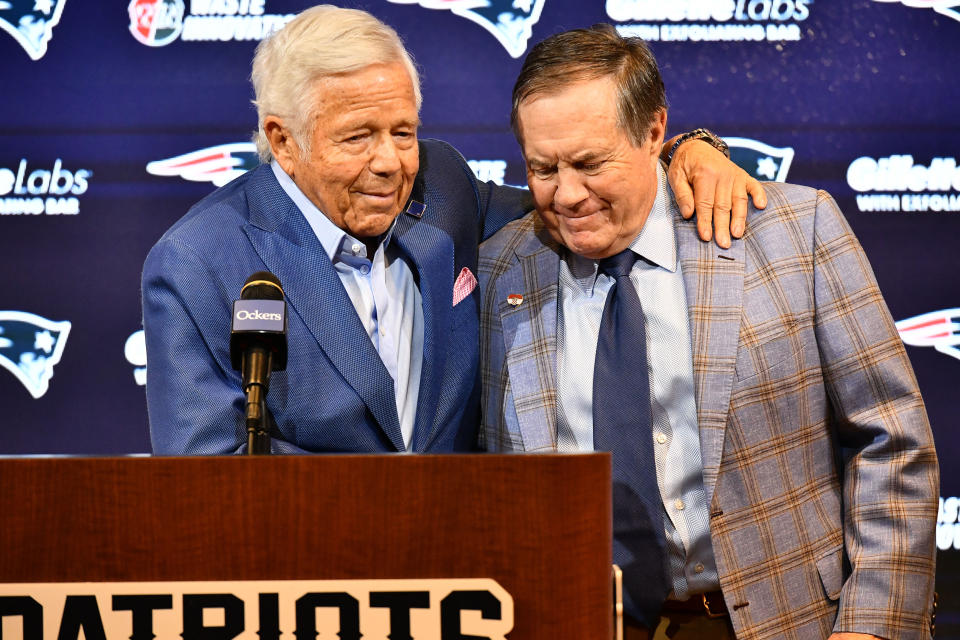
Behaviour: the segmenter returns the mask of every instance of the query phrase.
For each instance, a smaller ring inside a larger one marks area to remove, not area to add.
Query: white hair
[[[273,157],[263,126],[266,116],[282,118],[302,152],[308,153],[314,120],[313,113],[317,105],[316,82],[324,77],[358,70],[372,64],[401,62],[409,72],[413,86],[418,110],[422,99],[418,72],[412,58],[393,29],[365,11],[337,7],[330,5],[319,5],[303,11],[284,27],[260,43],[253,58],[251,78],[255,95],[253,102],[258,112],[258,129],[254,137],[260,159],[268,163]]]

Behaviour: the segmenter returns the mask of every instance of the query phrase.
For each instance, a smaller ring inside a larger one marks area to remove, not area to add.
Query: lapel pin
[[[510,294],[507,298],[507,303],[512,306],[519,306],[523,301],[523,295],[519,294]]]
[[[405,212],[417,218],[421,218],[425,212],[426,206],[424,203],[419,202],[415,200],[411,200],[408,205]]]

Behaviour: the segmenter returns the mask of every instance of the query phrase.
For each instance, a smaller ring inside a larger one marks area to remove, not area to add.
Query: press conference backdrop
[[[368,9],[397,29],[423,70],[422,136],[445,139],[459,148],[481,179],[523,185],[524,165],[508,127],[509,95],[524,54],[534,42],[561,30],[605,21],[650,41],[662,67],[670,103],[669,134],[706,125],[729,139],[734,159],[758,178],[824,187],[835,196],[867,251],[920,381],[943,465],[938,588],[943,599],[938,624],[941,637],[960,637],[960,500],[960,467],[952,463],[960,448],[956,402],[960,386],[960,283],[956,240],[960,234],[960,1],[942,0],[362,0],[338,4]],[[141,330],[139,278],[144,257],[154,242],[192,203],[257,163],[249,139],[256,122],[248,79],[250,59],[257,41],[310,3],[284,0],[10,0],[0,3],[2,89],[0,129],[0,454],[124,454],[150,451],[144,393],[146,361]]]

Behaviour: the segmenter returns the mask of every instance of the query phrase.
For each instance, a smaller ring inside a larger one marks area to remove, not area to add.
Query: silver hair
[[[317,81],[327,76],[358,70],[371,64],[401,62],[409,72],[413,85],[418,111],[422,100],[418,70],[412,58],[393,29],[365,11],[335,7],[331,5],[318,5],[303,11],[284,27],[260,43],[253,58],[251,78],[255,95],[253,102],[258,111],[258,129],[253,138],[261,161],[270,162],[273,156],[263,128],[264,121],[269,115],[283,119],[302,153],[308,153],[317,102]]]

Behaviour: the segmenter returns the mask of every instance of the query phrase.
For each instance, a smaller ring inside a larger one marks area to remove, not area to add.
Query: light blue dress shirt
[[[674,219],[678,212],[663,169],[658,167],[658,192],[647,221],[630,248],[647,261],[637,259],[630,276],[642,304],[646,324],[652,432],[637,437],[653,437],[657,477],[664,506],[664,521],[673,598],[683,600],[692,595],[720,588],[709,532],[709,513],[702,478],[702,465],[694,390],[690,330],[683,278],[675,244]],[[600,324],[605,301],[615,279],[598,272],[598,262],[565,252],[560,265],[558,319],[558,449],[562,451],[593,451],[593,373]],[[631,393],[629,380],[624,380],[624,394]]]
[[[271,166],[282,188],[304,215],[330,259],[370,339],[394,382],[398,416],[404,443],[409,451],[413,433],[419,392],[423,355],[424,325],[421,295],[411,269],[395,245],[391,245],[392,225],[371,260],[367,256],[366,246],[332,223],[305,195],[274,160]]]

